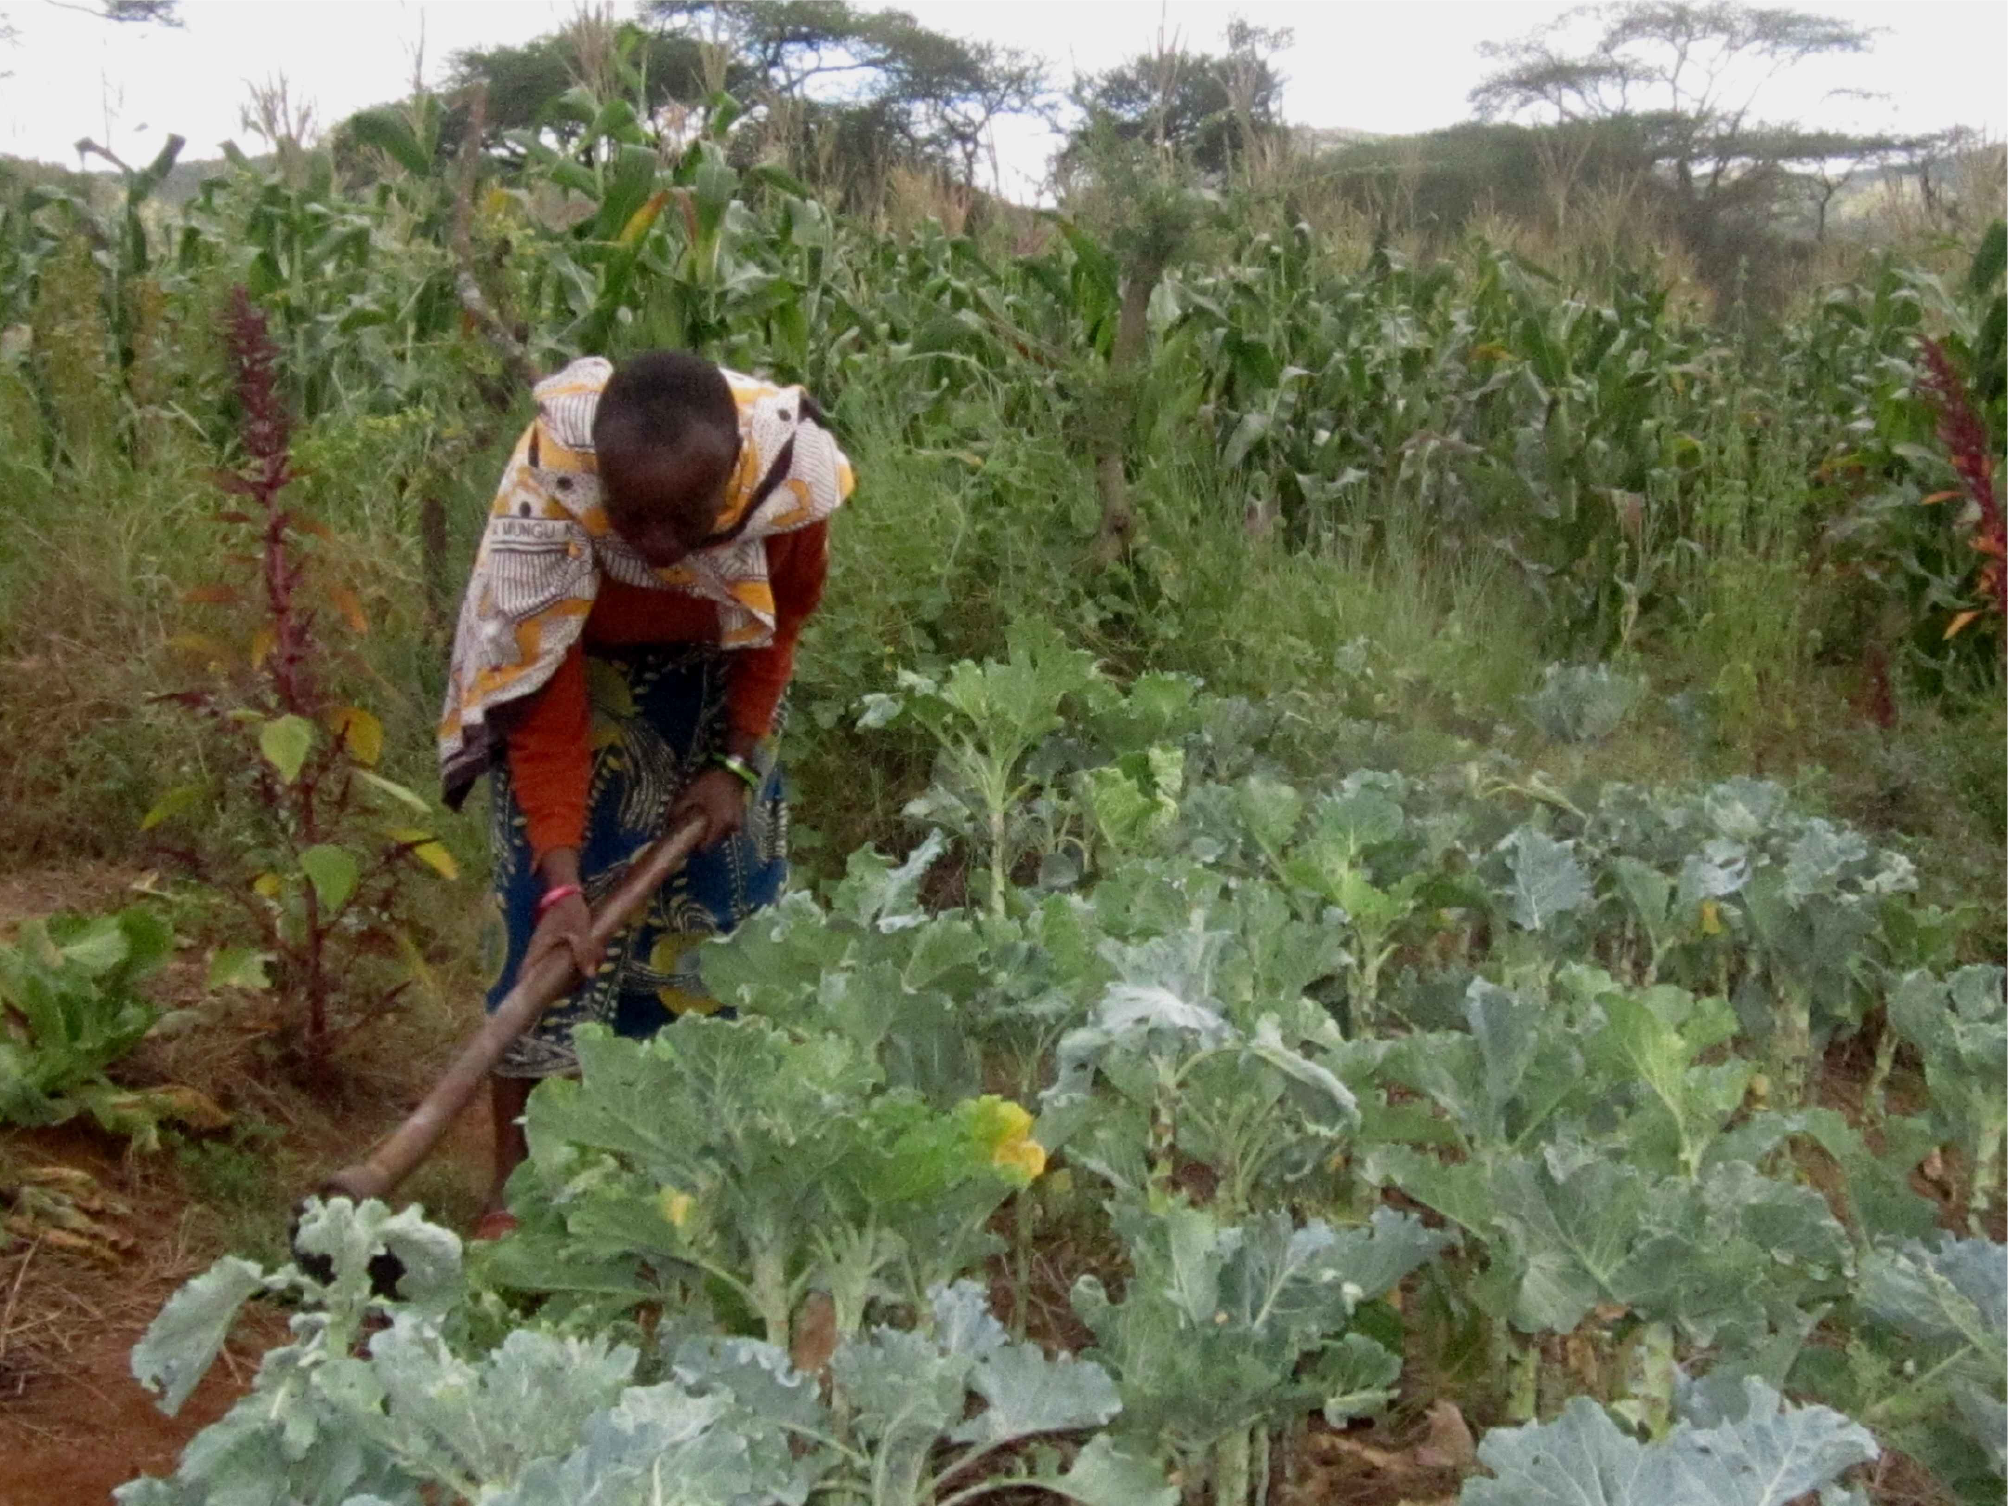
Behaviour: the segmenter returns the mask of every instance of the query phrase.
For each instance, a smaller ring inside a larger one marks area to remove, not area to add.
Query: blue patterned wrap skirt
[[[610,941],[598,973],[548,1009],[509,1049],[495,1071],[503,1077],[542,1078],[576,1070],[571,1032],[580,1024],[597,1021],[630,1038],[646,1038],[682,1014],[719,1012],[700,979],[698,948],[709,937],[728,934],[753,911],[779,899],[786,881],[787,811],[772,736],[753,762],[765,775],[738,834],[692,855],[632,924]],[[587,651],[592,746],[591,773],[580,865],[585,898],[596,910],[643,848],[663,831],[667,811],[678,793],[724,743],[730,655],[712,644],[674,643]],[[543,886],[534,869],[526,819],[515,798],[505,757],[491,767],[492,892],[482,947],[491,1013],[513,986],[536,924]]]

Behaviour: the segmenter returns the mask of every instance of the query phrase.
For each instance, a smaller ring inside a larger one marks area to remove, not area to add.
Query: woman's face
[[[723,440],[696,436],[677,448],[645,448],[624,456],[602,455],[600,473],[607,514],[615,530],[656,570],[675,565],[708,541],[725,506],[726,494],[737,460],[737,435],[729,448]]]

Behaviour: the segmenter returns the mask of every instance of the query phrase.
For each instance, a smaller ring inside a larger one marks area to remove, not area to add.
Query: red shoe
[[[505,1209],[493,1209],[485,1212],[476,1220],[468,1236],[471,1241],[493,1241],[515,1231],[520,1223],[514,1214]]]

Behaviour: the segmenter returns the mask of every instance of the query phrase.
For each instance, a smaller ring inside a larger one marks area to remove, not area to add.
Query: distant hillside
[[[120,174],[108,168],[82,172],[57,164],[0,154],[0,185],[25,187],[54,186],[86,197],[96,203],[113,203],[121,192]],[[226,159],[218,156],[200,159],[180,158],[154,194],[155,201],[177,209],[195,196],[203,180],[229,171]],[[269,153],[247,159],[261,167],[272,162]]]

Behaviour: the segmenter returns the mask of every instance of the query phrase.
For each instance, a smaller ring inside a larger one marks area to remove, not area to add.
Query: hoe
[[[367,1158],[330,1174],[318,1188],[319,1197],[347,1197],[355,1201],[387,1199],[434,1148],[500,1058],[506,1047],[571,987],[578,973],[569,955],[559,951],[522,976],[465,1045],[421,1103]],[[623,928],[698,845],[704,821],[695,816],[648,846],[593,916],[589,936],[602,946]],[[373,1283],[381,1294],[390,1295],[402,1270],[395,1257],[383,1252],[370,1265]],[[302,1253],[294,1240],[294,1257],[303,1270],[331,1280],[332,1267],[325,1257]]]

